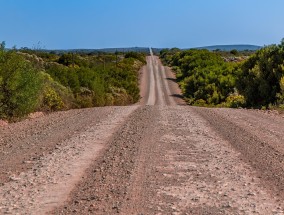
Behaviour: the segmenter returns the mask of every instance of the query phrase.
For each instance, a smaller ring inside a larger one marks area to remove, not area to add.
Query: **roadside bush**
[[[225,106],[228,107],[233,108],[244,107],[245,105],[245,100],[244,96],[237,94],[233,94],[229,96],[228,96],[226,100]]]
[[[111,94],[113,93],[106,93],[105,101],[105,105],[108,106],[113,106],[115,102],[115,99],[113,95]]]
[[[75,102],[75,100],[72,91],[68,88],[65,87],[59,83],[53,80],[53,78],[48,74],[44,72],[41,72],[40,75],[43,82],[43,88],[42,92],[40,96],[40,104],[38,110],[41,111],[52,111],[65,110],[76,107]]]
[[[195,105],[207,105],[233,107],[243,107],[245,106],[259,108],[268,108],[271,106],[280,106],[284,104],[284,38],[279,45],[275,45],[267,46],[253,53],[249,53],[250,57],[245,56],[241,62],[228,62],[224,59],[225,53],[217,52],[212,52],[205,50],[189,50],[185,51],[179,50],[161,50],[161,56],[163,61],[173,68],[176,73],[177,80],[188,103]],[[241,55],[234,50],[226,54]],[[238,94],[234,94],[237,89]]]
[[[104,106],[107,105],[125,105],[137,102],[140,98],[140,92],[138,82],[138,70],[144,64],[141,62],[134,58],[131,52],[128,57],[119,62],[118,65],[100,67],[101,65],[96,66],[90,63],[91,67],[86,67],[72,68],[56,63],[49,63],[46,67],[46,72],[50,74],[52,78],[64,86],[70,88],[74,95],[78,107]],[[134,56],[141,58],[142,55],[137,53]],[[92,92],[88,96],[84,93],[88,91]],[[126,91],[127,98],[123,96]],[[86,89],[83,93],[81,89]],[[120,89],[118,93],[117,89]],[[100,54],[99,58],[101,58]]]
[[[220,56],[215,53],[210,52],[206,50],[199,50],[177,51],[175,48],[172,52],[170,49],[168,55],[166,51],[162,51],[161,55],[172,67],[176,73],[177,80],[188,103],[194,105],[200,105],[204,104],[209,106],[221,104],[225,102],[227,97],[234,92],[235,82],[236,77],[234,73],[236,64],[232,63],[226,63]]]
[[[80,94],[79,92],[76,96],[76,102],[79,107],[84,108],[88,108],[93,107],[93,103],[92,99],[93,95],[93,91],[89,90],[88,88],[82,87],[80,89]]]
[[[23,56],[21,56],[14,51],[5,51],[3,42],[0,49],[0,118],[4,118],[11,119],[17,117],[22,117],[34,111],[37,107],[39,103],[39,95],[41,91],[42,87],[42,82],[39,73],[32,65],[29,61],[25,60]]]
[[[122,88],[112,87],[111,89],[112,95],[114,99],[114,103],[112,104],[119,106],[126,105],[131,103],[131,97],[127,94],[126,90]]]
[[[81,108],[110,105],[125,105],[134,103],[140,99],[138,77],[138,70],[146,63],[144,54],[136,53],[129,53],[125,56],[117,55],[109,53],[90,54],[90,55],[74,53],[57,54],[55,53],[24,49],[19,50],[5,51],[5,45],[3,42],[0,46],[0,118],[7,119],[22,117],[34,111],[53,111],[64,110],[72,108]]]
[[[125,58],[132,58],[136,59],[140,61],[144,64],[146,64],[146,62],[145,57],[146,57],[144,53],[133,52],[129,52],[125,54]]]
[[[45,88],[43,99],[43,106],[47,109],[45,110],[51,111],[55,111],[62,110],[64,108],[64,104],[62,100],[58,94],[57,95],[56,91],[51,88],[47,88],[46,90]]]
[[[280,87],[280,92],[276,94],[277,101],[277,105],[282,107],[283,109],[284,105],[284,74],[283,76],[280,80],[280,85],[279,83]]]
[[[281,89],[281,81],[284,74],[284,43],[279,45],[274,45],[268,46],[258,51],[240,66],[238,79],[237,83],[237,87],[240,93],[245,97],[247,105],[254,107],[269,106],[269,104],[274,104],[280,101],[282,96]]]
[[[194,101],[193,105],[196,106],[203,106],[203,107],[207,105],[206,101],[202,99],[197,99],[199,100]]]

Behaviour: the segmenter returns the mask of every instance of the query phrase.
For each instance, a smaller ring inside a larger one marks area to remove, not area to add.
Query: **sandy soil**
[[[214,109],[191,107],[185,105],[173,74],[169,68],[163,66],[157,57],[149,56],[145,67],[141,69],[141,100],[139,104],[127,107],[109,107],[67,111],[29,119],[22,122],[0,127],[0,214],[191,214],[195,215],[202,214],[284,214],[284,162],[284,117],[273,112],[237,109]]]

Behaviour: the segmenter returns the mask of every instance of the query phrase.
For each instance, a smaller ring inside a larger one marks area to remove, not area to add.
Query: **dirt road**
[[[252,110],[230,109],[210,109],[185,106],[174,77],[170,70],[162,65],[159,59],[152,55],[147,58],[147,65],[141,71],[141,100],[139,104],[126,107],[112,107],[96,108],[55,113],[42,117],[0,127],[0,214],[191,214],[195,215],[202,214],[284,214],[284,116],[273,113]]]

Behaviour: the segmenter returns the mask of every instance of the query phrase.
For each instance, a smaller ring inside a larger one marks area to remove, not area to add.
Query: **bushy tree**
[[[32,66],[32,64],[14,51],[5,51],[3,42],[0,49],[0,118],[6,118],[21,117],[35,110],[38,104],[38,100],[39,96],[42,86],[42,82],[40,78],[39,72]]]
[[[268,46],[258,51],[251,57],[245,62],[241,65],[237,83],[238,90],[245,96],[246,101],[249,106],[253,106],[258,107],[276,103],[277,99],[277,94],[279,94],[281,90],[281,79],[284,75],[284,51],[282,43],[279,45],[274,45]]]

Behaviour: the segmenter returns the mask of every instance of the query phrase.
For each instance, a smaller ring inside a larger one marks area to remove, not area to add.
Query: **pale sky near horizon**
[[[278,44],[284,36],[284,0],[278,0],[150,0],[0,0],[1,9],[0,18],[0,41],[5,41],[8,48],[13,46],[34,48],[40,41],[39,48],[54,49],[96,48],[143,47],[157,47],[162,48],[169,47],[188,48],[212,45],[241,44],[262,45]]]

